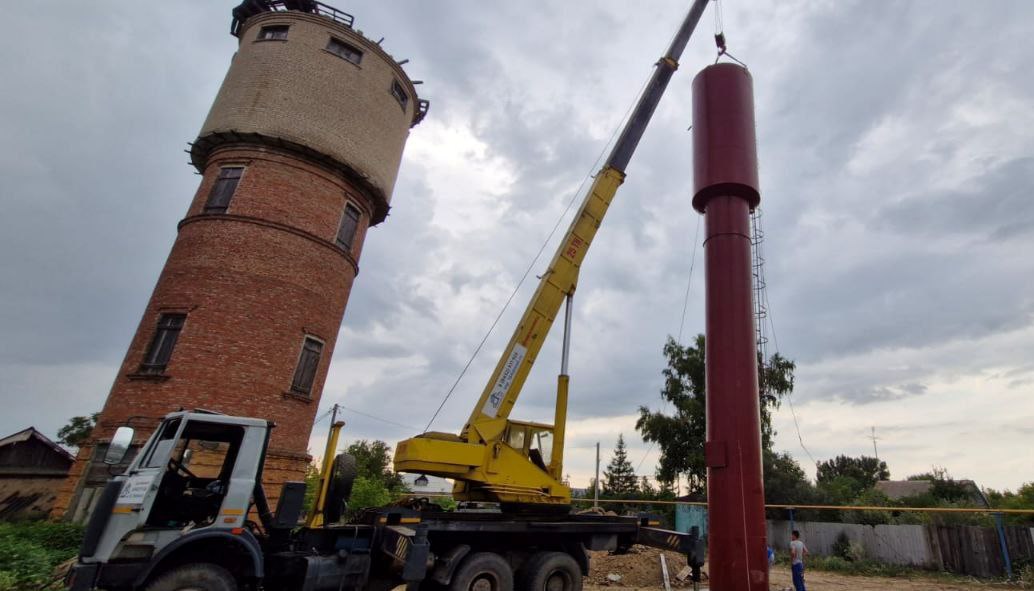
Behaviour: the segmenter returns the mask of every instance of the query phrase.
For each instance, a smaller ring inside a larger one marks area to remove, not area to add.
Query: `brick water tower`
[[[83,447],[57,501],[56,513],[79,521],[89,513],[100,487],[111,475],[101,459],[114,430],[125,423],[135,427],[139,446],[164,414],[182,406],[275,420],[264,474],[268,490],[277,495],[282,481],[302,478],[308,461],[307,444],[368,227],[385,219],[408,131],[428,110],[399,62],[353,27],[352,16],[312,0],[247,0],[234,10],[231,31],[239,40],[238,50],[190,153],[191,163],[203,177],[178,231],[178,235],[105,404],[90,443]]]

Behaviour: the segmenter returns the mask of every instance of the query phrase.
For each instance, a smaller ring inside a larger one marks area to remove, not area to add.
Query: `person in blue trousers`
[[[800,534],[798,530],[793,530],[791,534],[790,551],[791,560],[792,578],[795,591],[805,591],[804,572],[804,557],[808,555],[808,551],[803,541],[800,540]]]

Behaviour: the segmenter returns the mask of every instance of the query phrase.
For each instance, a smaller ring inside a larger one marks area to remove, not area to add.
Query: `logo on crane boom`
[[[527,352],[527,348],[520,344],[515,344],[508,357],[493,387],[491,392],[482,409],[482,413],[491,417],[496,417],[503,400],[507,391],[513,382]]]

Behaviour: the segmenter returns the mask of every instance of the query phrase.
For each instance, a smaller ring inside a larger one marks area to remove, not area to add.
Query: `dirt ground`
[[[591,573],[584,581],[586,591],[657,591],[664,588],[659,557],[661,551],[636,545],[628,555],[611,556],[604,552],[591,552]],[[943,582],[933,578],[890,578],[851,576],[828,572],[809,570],[805,576],[807,588],[811,591],[878,591],[895,590],[918,591],[991,591],[1017,588],[1009,585],[983,583],[979,581]],[[692,588],[691,582],[678,582],[675,577],[686,564],[684,556],[669,552],[664,552],[672,588],[681,589]],[[770,589],[774,591],[793,590],[789,568],[776,565],[770,571]],[[621,576],[619,581],[608,580],[608,575]],[[706,579],[701,585],[701,589],[707,589]]]

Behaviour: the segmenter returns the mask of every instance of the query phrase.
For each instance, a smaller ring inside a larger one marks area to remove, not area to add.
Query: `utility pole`
[[[872,440],[874,449],[874,454],[877,460],[879,460],[876,442],[878,438],[876,437],[875,432],[875,426],[871,426],[871,434],[870,439]]]
[[[597,441],[596,448],[595,477],[594,482],[594,507],[599,507],[599,476],[600,454],[600,443]]]

